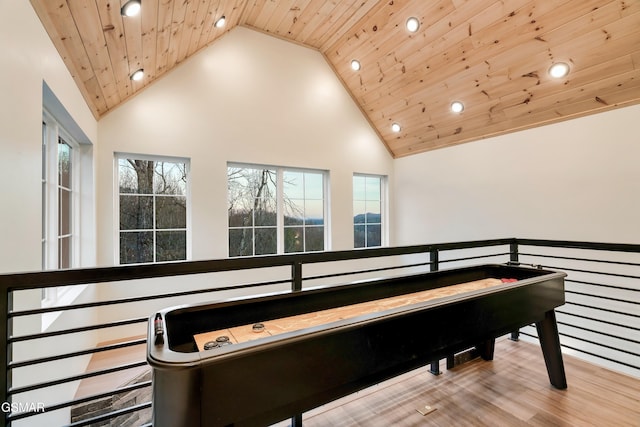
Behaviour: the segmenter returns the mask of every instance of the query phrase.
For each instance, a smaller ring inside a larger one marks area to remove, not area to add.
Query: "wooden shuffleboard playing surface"
[[[194,339],[199,351],[203,351],[214,342],[226,341],[227,337],[229,343],[241,343],[261,338],[299,330],[355,317],[410,305],[434,299],[490,288],[506,282],[514,281],[514,279],[487,278],[485,279],[407,294],[324,310],[287,317],[260,322],[264,327],[258,332],[254,331],[254,324],[243,325],[194,335]]]

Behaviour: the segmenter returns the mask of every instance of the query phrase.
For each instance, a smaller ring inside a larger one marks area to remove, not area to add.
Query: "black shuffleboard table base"
[[[486,343],[526,325],[536,324],[550,381],[559,390],[567,387],[554,310],[565,302],[564,287],[565,273],[510,265],[488,264],[477,266],[359,282],[350,284],[263,296],[168,308],[152,315],[150,320],[147,358],[153,370],[153,427],[265,426],[289,418],[330,401],[482,343]],[[246,342],[199,351],[194,342],[194,334],[289,316],[478,280],[486,278],[513,278],[518,280],[490,288],[365,315]]]

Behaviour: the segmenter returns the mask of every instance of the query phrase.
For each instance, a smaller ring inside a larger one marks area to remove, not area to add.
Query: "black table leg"
[[[545,318],[541,321],[537,322],[536,326],[540,343],[551,384],[556,388],[561,389],[566,389],[567,385],[558,332],[554,310],[551,310],[545,313]]]
[[[495,343],[495,339],[491,339],[481,343],[475,346],[481,358],[486,361],[490,361],[493,360],[494,355]]]
[[[302,414],[295,414],[291,419],[291,427],[301,427],[303,426],[302,421]]]

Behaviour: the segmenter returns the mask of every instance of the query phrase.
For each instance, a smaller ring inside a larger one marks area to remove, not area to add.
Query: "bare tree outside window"
[[[228,166],[228,203],[229,253],[230,257],[275,254],[280,251],[289,252],[318,251],[324,249],[324,174],[320,172],[285,170],[281,168],[238,166]]]
[[[187,256],[186,234],[187,228],[187,163],[121,158],[118,162],[119,178],[119,200],[120,264],[159,262],[185,260]]]

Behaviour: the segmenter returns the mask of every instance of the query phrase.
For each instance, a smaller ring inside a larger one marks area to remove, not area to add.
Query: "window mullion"
[[[283,254],[284,252],[284,186],[283,182],[284,172],[282,168],[277,168],[276,173],[276,190],[277,232],[277,254]]]

